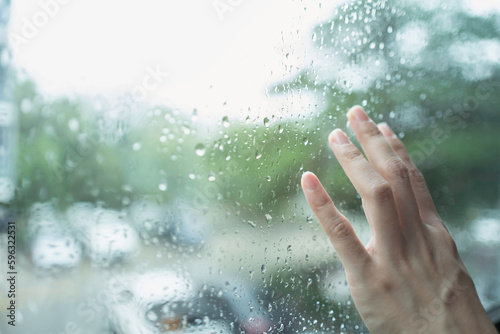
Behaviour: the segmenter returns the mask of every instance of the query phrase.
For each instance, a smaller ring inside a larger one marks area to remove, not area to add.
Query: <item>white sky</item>
[[[14,63],[25,70],[34,78],[45,93],[58,95],[71,93],[88,94],[115,94],[129,91],[141,83],[147,74],[146,67],[158,67],[169,74],[162,84],[148,95],[156,100],[190,111],[197,107],[200,116],[220,119],[224,114],[234,117],[279,116],[292,113],[304,113],[312,99],[305,96],[301,98],[265,98],[265,88],[294,74],[308,63],[307,50],[310,45],[312,27],[329,17],[338,1],[298,0],[221,0],[222,3],[238,3],[232,11],[225,12],[222,20],[213,5],[215,0],[161,0],[124,1],[120,0],[65,0],[45,24],[41,4],[57,0],[13,0],[10,36],[26,39],[14,49]],[[41,27],[30,36],[26,34],[28,22],[37,24]]]

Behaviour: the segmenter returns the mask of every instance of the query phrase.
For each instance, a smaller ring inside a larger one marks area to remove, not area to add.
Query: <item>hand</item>
[[[302,176],[302,186],[308,203],[328,236],[344,266],[348,283],[353,300],[365,324],[373,334],[430,333],[497,333],[480,302],[472,280],[460,258],[453,240],[437,212],[423,177],[411,160],[403,144],[385,124],[375,125],[360,107],[354,107],[348,113],[349,122],[365,153],[366,158],[341,130],[335,129],[329,137],[329,144],[339,162],[361,197],[363,206],[371,231],[371,238],[366,247],[361,243],[348,220],[340,213],[315,175],[309,172]]]

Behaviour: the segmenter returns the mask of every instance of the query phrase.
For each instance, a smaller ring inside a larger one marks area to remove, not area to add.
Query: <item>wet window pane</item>
[[[341,211],[349,218],[364,243],[371,237],[360,199],[328,147],[327,136],[336,127],[344,128],[353,139],[344,113],[355,104],[363,105],[374,120],[387,122],[402,139],[425,176],[437,206],[457,243],[487,311],[500,303],[500,111],[500,6],[494,1],[385,0],[333,1],[264,0],[254,1],[90,1],[44,0],[40,1],[0,0],[0,245],[7,250],[8,221],[16,225],[16,330],[25,333],[159,333],[172,332],[207,333],[368,333],[351,300],[341,263],[306,203],[299,185],[302,173],[309,169],[318,175]],[[8,252],[1,250],[2,275],[7,273]],[[0,332],[13,333],[11,326],[2,318]],[[0,305],[4,307],[13,299],[2,293]],[[10,288],[3,279],[2,290]]]

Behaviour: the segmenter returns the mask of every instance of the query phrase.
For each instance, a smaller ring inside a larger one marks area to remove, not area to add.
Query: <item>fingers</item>
[[[418,236],[421,228],[421,220],[419,215],[418,206],[413,191],[408,169],[406,165],[400,157],[394,150],[385,137],[378,128],[376,124],[371,121],[361,107],[355,105],[348,113],[350,124],[369,161],[375,170],[390,184],[393,194],[403,234]]]
[[[380,130],[394,150],[404,162],[407,167],[412,187],[418,206],[421,218],[426,222],[432,223],[439,220],[439,216],[423,176],[411,159],[404,145],[401,141],[392,131],[387,124],[383,123],[378,125]]]
[[[351,143],[347,137],[341,130],[337,129],[331,133],[329,139],[330,145],[337,159],[363,200],[364,207],[373,232],[373,239],[374,246],[383,251],[390,254],[399,254],[403,249],[403,237],[401,233],[397,211],[392,190],[388,182],[378,174],[355,145]]]
[[[355,271],[365,265],[371,258],[355,233],[350,223],[338,210],[316,176],[313,173],[307,172],[302,175],[302,187],[308,203],[333,245],[346,269]]]

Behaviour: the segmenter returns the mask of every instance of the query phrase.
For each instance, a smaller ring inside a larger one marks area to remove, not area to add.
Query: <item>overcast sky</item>
[[[147,67],[170,73],[158,87],[148,92],[148,97],[189,111],[197,107],[201,116],[220,118],[224,115],[235,117],[280,115],[301,112],[313,101],[308,96],[289,98],[266,98],[265,88],[294,74],[307,63],[307,52],[312,37],[311,30],[318,23],[330,17],[336,1],[326,3],[314,0],[305,1],[281,0],[225,0],[167,1],[145,0],[138,1],[58,0],[69,3],[43,8],[38,0],[13,1],[13,9],[10,32],[15,38],[14,57],[16,64],[33,76],[43,91],[49,94],[63,94],[75,92],[82,94],[109,94],[128,91],[141,84],[148,72]],[[216,9],[215,3],[223,4]]]

